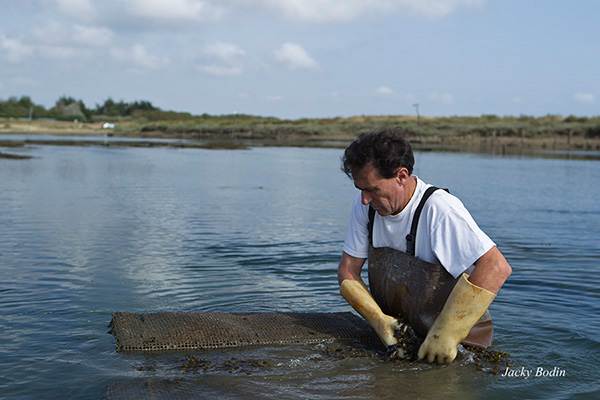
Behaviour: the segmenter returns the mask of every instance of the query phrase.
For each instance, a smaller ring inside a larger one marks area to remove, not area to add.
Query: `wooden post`
[[[418,102],[417,104],[416,102],[415,104],[412,105],[416,108],[417,119],[417,123],[419,126],[420,122],[419,107],[419,106]]]

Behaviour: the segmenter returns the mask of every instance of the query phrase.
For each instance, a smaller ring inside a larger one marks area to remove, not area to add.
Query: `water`
[[[415,173],[425,181],[446,188],[461,198],[483,229],[492,237],[513,267],[513,273],[490,309],[495,319],[495,348],[511,353],[515,368],[566,371],[563,377],[506,377],[478,372],[464,356],[450,366],[403,367],[368,358],[333,359],[316,346],[216,351],[210,357],[223,360],[267,359],[270,365],[234,371],[219,368],[206,372],[185,373],[178,367],[184,354],[162,356],[117,354],[108,326],[113,312],[194,311],[349,311],[349,307],[338,293],[336,271],[351,204],[357,190],[339,170],[340,149],[256,148],[245,150],[36,146],[4,151],[34,156],[28,160],[0,160],[0,398],[102,398],[152,385],[158,391],[199,391],[201,397],[238,398],[395,398],[399,395],[417,398],[596,398],[600,393],[600,345],[597,333],[600,328],[600,161],[511,157],[442,153],[417,153]]]

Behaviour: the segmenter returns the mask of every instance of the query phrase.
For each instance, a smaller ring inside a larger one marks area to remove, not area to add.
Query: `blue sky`
[[[109,97],[119,101],[148,100],[161,109],[213,114],[243,113],[284,118],[313,118],[362,115],[414,115],[416,102],[422,115],[439,116],[497,114],[542,116],[546,114],[600,116],[600,42],[600,2],[592,0],[563,1],[553,0],[117,0],[4,0],[0,16],[0,98],[26,95],[49,108],[63,94],[83,100],[91,109]]]

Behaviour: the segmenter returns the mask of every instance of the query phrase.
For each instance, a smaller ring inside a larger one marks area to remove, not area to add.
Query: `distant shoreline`
[[[77,123],[65,121],[38,121],[8,120],[0,121],[0,147],[16,147],[33,144],[74,145],[97,145],[151,147],[158,146],[208,148],[243,148],[259,146],[289,146],[345,148],[360,132],[386,125],[403,126],[401,121],[391,121],[374,118],[349,126],[348,120],[323,123],[319,120],[307,120],[301,123],[279,122],[257,126],[229,123],[222,123],[217,128],[199,124],[170,122],[149,123],[129,122],[117,123],[117,129],[103,130],[100,123]],[[600,136],[590,137],[584,132],[595,132],[594,124],[580,132],[574,129],[567,131],[562,127],[531,133],[521,126],[515,128],[521,135],[512,134],[505,128],[492,125],[447,123],[440,127],[441,122],[434,120],[427,125],[416,126],[414,121],[408,122],[407,137],[417,151],[450,151],[499,154],[515,154],[534,151],[600,151]],[[69,136],[83,136],[82,140],[72,139],[44,140],[42,135]],[[3,139],[6,134],[28,135],[27,139],[22,141]],[[160,143],[154,139],[168,139]],[[136,138],[134,142],[123,139]],[[95,141],[90,137],[99,137]]]

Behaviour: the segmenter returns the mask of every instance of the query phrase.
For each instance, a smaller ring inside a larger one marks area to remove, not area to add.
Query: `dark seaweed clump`
[[[411,363],[417,361],[418,355],[418,350],[422,342],[420,338],[416,334],[410,325],[400,320],[400,328],[396,331],[394,336],[398,339],[398,343],[388,347],[384,360],[398,363],[402,362]]]
[[[221,371],[250,373],[251,370],[258,368],[269,368],[273,366],[270,361],[266,360],[249,359],[245,360],[240,360],[234,357],[230,359],[218,362],[214,362],[210,360],[200,359],[193,355],[186,355],[187,362],[184,363],[180,369],[184,372],[198,372]]]
[[[396,331],[395,336],[398,340],[397,344],[388,347],[386,355],[383,357],[384,361],[408,364],[419,362],[418,357],[418,350],[422,341],[408,324],[401,320],[401,327]],[[472,356],[473,361],[478,370],[493,373],[495,376],[500,371],[511,365],[509,358],[510,354],[500,350],[494,350],[484,349],[474,346],[462,345]]]
[[[479,371],[485,371],[497,375],[499,370],[504,370],[511,365],[510,359],[510,354],[500,350],[490,350],[468,345],[463,345],[465,349],[473,354],[473,360],[476,366]]]

